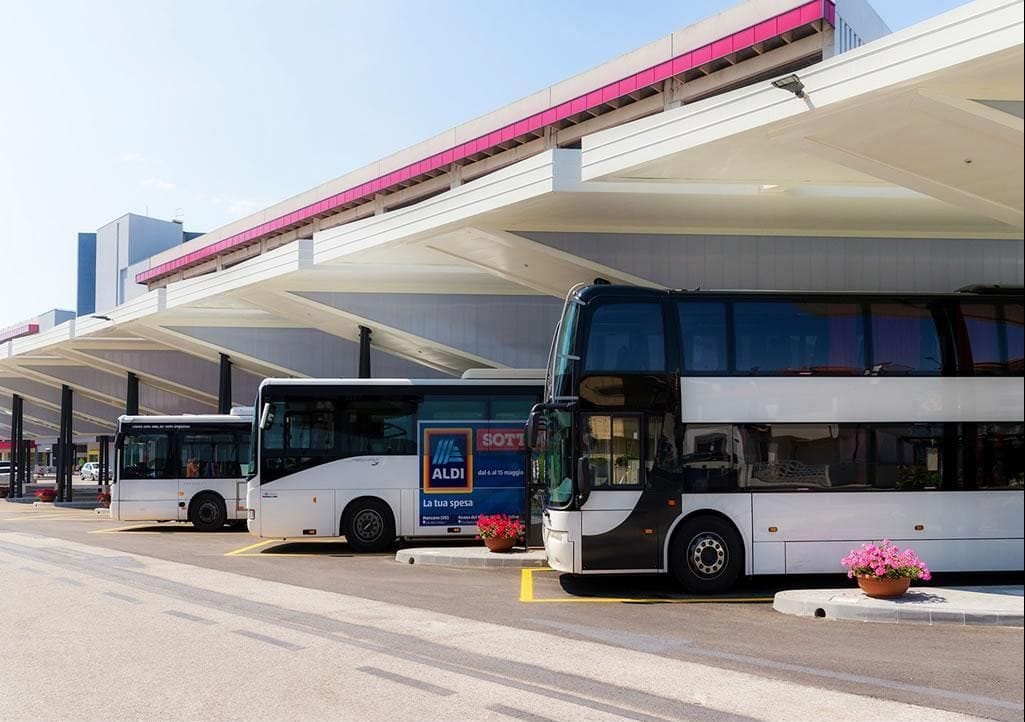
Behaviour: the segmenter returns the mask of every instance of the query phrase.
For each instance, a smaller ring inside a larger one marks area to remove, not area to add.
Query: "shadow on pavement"
[[[721,595],[694,595],[681,590],[670,577],[663,575],[578,576],[563,574],[557,578],[564,593],[577,597],[628,599],[636,598],[639,603],[654,603],[686,600],[727,601],[754,600],[770,601],[776,592],[793,589],[840,588],[857,588],[843,573],[832,575],[763,576],[744,578],[730,593]],[[1025,581],[1025,574],[1018,572],[935,573],[930,583],[915,582],[911,592],[916,597],[914,601],[928,601],[935,596],[929,593],[929,587],[1019,585]]]

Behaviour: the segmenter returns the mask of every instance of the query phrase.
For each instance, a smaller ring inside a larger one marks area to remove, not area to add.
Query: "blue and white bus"
[[[526,503],[524,423],[530,410],[541,398],[541,371],[471,370],[458,379],[266,379],[261,383],[256,404],[258,414],[254,432],[255,471],[247,487],[248,531],[262,538],[344,537],[352,551],[371,552],[386,550],[398,538],[475,536],[478,514],[522,514]]]
[[[550,566],[573,574],[670,573],[691,592],[718,592],[730,588],[742,575],[837,572],[840,558],[859,543],[886,538],[914,547],[934,571],[1022,570],[1025,485],[1022,290],[976,287],[945,295],[904,294],[674,291],[595,284],[570,291],[553,343],[543,402],[531,412],[527,435],[535,453],[534,470],[547,489],[543,534]]]

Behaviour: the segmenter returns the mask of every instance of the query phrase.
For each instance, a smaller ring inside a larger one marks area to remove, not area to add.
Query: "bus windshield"
[[[573,500],[572,460],[572,451],[571,442],[572,438],[571,415],[568,411],[546,410],[544,429],[538,439],[537,478],[545,484],[547,506],[554,508],[567,508]]]
[[[557,329],[557,335],[551,351],[552,358],[549,363],[546,393],[548,400],[555,401],[571,400],[576,398],[572,384],[574,355],[573,354],[578,315],[578,303],[571,297],[567,301]]]

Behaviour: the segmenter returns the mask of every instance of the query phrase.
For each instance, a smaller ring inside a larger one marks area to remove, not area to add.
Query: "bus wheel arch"
[[[667,544],[668,571],[679,584],[692,593],[714,594],[728,591],[743,576],[745,568],[745,552],[742,534],[732,520],[722,513],[712,509],[700,509],[690,513],[675,524]]]
[[[364,496],[351,500],[343,511],[340,522],[340,531],[353,551],[364,553],[382,552],[390,548],[396,538],[396,526],[394,513],[387,501],[375,496]]]
[[[207,490],[193,495],[189,505],[187,518],[197,530],[206,532],[221,530],[227,522],[227,510],[225,502],[222,496],[216,492]]]

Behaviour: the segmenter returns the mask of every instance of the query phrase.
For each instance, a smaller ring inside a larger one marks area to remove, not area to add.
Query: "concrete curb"
[[[517,550],[507,553],[491,553],[484,546],[474,547],[426,548],[413,548],[400,550],[396,555],[396,561],[405,564],[469,568],[538,568],[547,566],[544,550]]]
[[[773,608],[778,612],[791,615],[839,620],[888,623],[977,625],[1023,627],[1023,587],[1009,586],[942,588],[914,588],[900,598],[889,600],[868,598],[858,589],[790,590],[779,592],[774,597]]]
[[[83,501],[59,502],[55,502],[55,506],[58,508],[83,509],[89,509],[91,510],[97,508],[97,502],[94,498],[93,500]]]
[[[9,498],[9,497],[2,500],[8,503],[30,505],[40,509],[59,509],[63,508],[78,509],[95,509],[98,502],[94,500],[88,501],[56,502],[41,502],[32,497]]]

